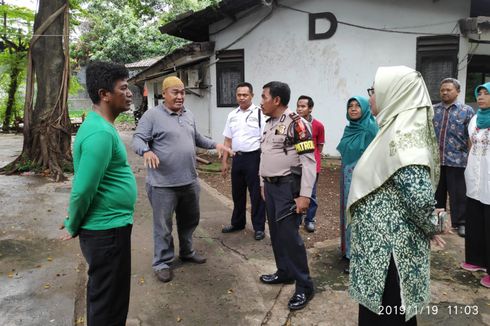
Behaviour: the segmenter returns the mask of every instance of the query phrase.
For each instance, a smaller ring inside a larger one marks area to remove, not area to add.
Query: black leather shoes
[[[162,282],[167,282],[171,281],[173,277],[173,273],[172,269],[168,268],[165,268],[154,272],[158,280]]]
[[[314,292],[313,291],[309,293],[295,293],[291,298],[288,303],[288,308],[291,310],[299,310],[304,308],[313,297],[314,296]]]
[[[265,238],[265,234],[264,231],[255,231],[255,236],[254,234],[255,240],[261,240]]]
[[[189,257],[179,257],[181,261],[185,262],[189,262],[198,264],[202,264],[206,262],[206,258],[195,253],[193,256]]]
[[[461,225],[458,227],[458,231],[457,232],[459,236],[464,238],[465,236],[465,227],[464,225]]]
[[[228,225],[230,226],[226,226],[222,228],[222,233],[227,233],[236,232],[244,229],[244,227],[236,227],[232,225]]]
[[[295,282],[294,279],[280,278],[277,274],[273,273],[275,274],[265,274],[260,276],[260,281],[266,284],[292,284]]]

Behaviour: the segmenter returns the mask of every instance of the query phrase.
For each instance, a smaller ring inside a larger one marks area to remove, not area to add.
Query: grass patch
[[[199,164],[197,168],[201,171],[208,172],[221,172],[221,163],[212,163],[207,165],[203,164]]]

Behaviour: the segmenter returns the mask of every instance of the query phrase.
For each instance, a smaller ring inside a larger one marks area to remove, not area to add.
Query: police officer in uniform
[[[299,228],[301,217],[308,209],[316,176],[316,164],[314,156],[314,147],[311,135],[311,127],[308,122],[287,107],[290,97],[290,89],[288,85],[277,81],[272,81],[263,86],[261,106],[264,114],[270,117],[267,121],[261,143],[261,157],[259,173],[261,177],[261,191],[266,203],[266,208],[273,251],[277,268],[275,273],[260,276],[260,281],[267,284],[296,283],[295,292],[289,301],[288,306],[290,310],[296,310],[304,308],[314,295],[313,283],[310,277],[305,246],[303,241],[299,234]]]

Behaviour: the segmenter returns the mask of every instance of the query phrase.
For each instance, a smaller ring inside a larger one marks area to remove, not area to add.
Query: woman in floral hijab
[[[373,88],[370,92],[370,104],[380,129],[377,135],[359,160],[354,171],[347,207],[348,218],[352,227],[349,294],[359,303],[359,325],[416,325],[416,315],[430,302],[430,240],[434,239],[441,246],[445,242],[436,234],[437,217],[434,213],[434,195],[439,173],[439,158],[437,142],[432,122],[433,110],[426,86],[420,73],[405,66],[392,67],[380,67],[377,71]]]

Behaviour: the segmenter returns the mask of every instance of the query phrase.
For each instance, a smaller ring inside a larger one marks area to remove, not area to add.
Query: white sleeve
[[[232,133],[229,123],[230,125],[230,119],[233,112],[233,111],[229,113],[227,119],[223,133],[223,136],[231,139],[232,137]]]
[[[257,106],[259,110],[261,116],[260,117],[260,123],[261,135],[263,135],[265,128],[266,121],[268,118],[268,117],[264,115],[262,109],[261,110],[260,106]]]

